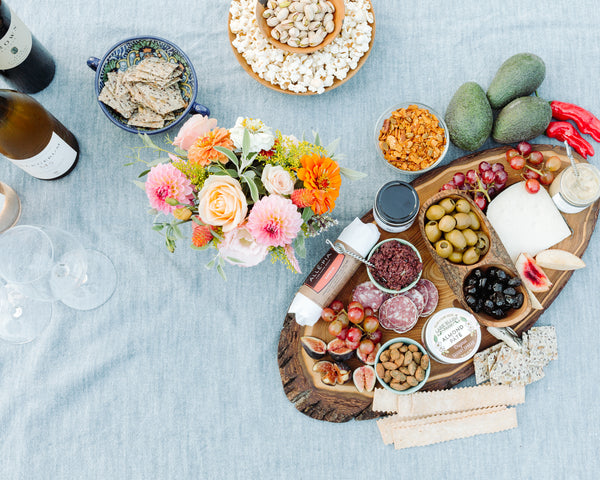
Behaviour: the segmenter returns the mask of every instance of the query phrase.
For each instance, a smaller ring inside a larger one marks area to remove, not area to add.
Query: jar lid
[[[425,327],[424,338],[426,347],[433,356],[445,363],[458,364],[470,359],[478,350],[481,339],[481,332],[479,324],[473,315],[465,310],[458,308],[447,308],[438,312],[429,319]]]
[[[560,189],[561,193],[566,200],[574,206],[583,207],[587,206],[594,202],[600,198],[600,170],[593,165],[588,163],[578,163],[577,170],[579,174],[579,179],[577,179],[573,166],[568,166],[562,173],[560,180]]]
[[[392,181],[382,186],[377,193],[375,201],[375,208],[380,218],[385,222],[390,224],[399,225],[411,222],[415,218],[418,213],[420,205],[418,194],[414,188],[408,183],[401,181]]]

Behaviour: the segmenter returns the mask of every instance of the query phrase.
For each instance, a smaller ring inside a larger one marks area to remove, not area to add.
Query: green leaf
[[[176,237],[180,239],[183,239],[184,237],[179,227],[178,226],[173,224],[172,227],[172,229]]]
[[[217,258],[218,257],[215,257],[205,265],[206,269],[212,269],[215,265]]]
[[[314,144],[317,146],[321,146],[321,142],[320,137],[318,133],[319,132],[313,131],[314,139]]]
[[[159,232],[163,230],[165,226],[164,224],[154,224],[152,228],[153,230]]]
[[[146,175],[150,172],[150,169],[146,169],[148,170],[145,170],[138,175],[138,178],[140,178]]]
[[[138,187],[145,191],[145,182],[142,182],[137,180],[133,180],[133,183]]]
[[[219,262],[217,265],[217,270],[219,274],[220,274],[224,281],[227,281],[227,279],[223,266],[224,263],[223,258],[219,257]]]
[[[325,149],[328,153],[330,156],[334,156],[334,155],[338,148],[341,140],[340,138],[335,139],[335,140],[325,147]]]
[[[252,178],[256,177],[256,173],[252,170],[249,170],[244,173],[244,176],[249,179],[254,179]]]
[[[258,202],[259,198],[258,188],[257,187],[253,179],[248,179],[248,178],[244,176],[243,178],[244,180],[247,184],[250,190],[251,197],[254,203]]]
[[[350,180],[352,181],[359,180],[368,176],[367,175],[366,173],[342,167],[340,167],[340,173]]]
[[[199,216],[194,215],[193,217],[192,215],[192,221],[197,224],[201,226],[204,226],[204,222],[203,224],[198,217]]]
[[[210,231],[212,236],[220,242],[223,240],[223,237],[216,232],[215,230],[211,229]]]
[[[227,260],[232,262],[235,263],[239,263],[241,264],[245,262],[236,258],[231,257],[227,257]]]
[[[247,157],[249,155],[250,151],[250,145],[251,141],[250,136],[248,129],[244,128],[243,136],[242,149],[242,153],[243,157]]]
[[[305,237],[301,232],[296,238],[294,241],[294,249],[299,258],[306,258]]]
[[[306,223],[314,214],[311,208],[309,207],[305,207],[302,212],[302,217],[303,223]]]
[[[228,149],[223,147],[216,146],[214,149],[219,152],[227,156],[238,169],[239,167],[239,160],[235,154],[235,153]]]
[[[226,169],[226,173],[233,178],[237,178],[238,177],[238,173],[237,170],[230,169]]]

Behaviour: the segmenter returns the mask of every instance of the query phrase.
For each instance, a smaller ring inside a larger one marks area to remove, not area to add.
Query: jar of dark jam
[[[398,180],[387,183],[380,188],[376,195],[373,211],[375,221],[380,228],[391,233],[399,233],[404,231],[411,227],[418,214],[420,206],[419,198],[415,189],[408,183]]]

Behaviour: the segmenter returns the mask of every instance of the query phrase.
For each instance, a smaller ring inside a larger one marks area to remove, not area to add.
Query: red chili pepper
[[[567,122],[561,121],[557,122],[550,122],[545,134],[550,138],[554,138],[561,141],[567,141],[569,145],[577,151],[582,157],[586,158],[594,155],[594,150],[591,144],[581,137],[580,135],[573,125]]]
[[[588,111],[576,105],[568,103],[556,101],[552,101],[550,105],[552,109],[552,116],[557,119],[562,120],[573,120],[581,132],[591,135],[594,140],[600,142],[600,120]]]

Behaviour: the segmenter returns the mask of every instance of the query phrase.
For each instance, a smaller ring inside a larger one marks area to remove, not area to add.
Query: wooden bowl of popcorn
[[[256,5],[256,19],[260,29],[270,43],[277,48],[293,53],[308,54],[316,51],[331,43],[341,30],[345,14],[344,0],[268,0],[264,6],[259,0]]]

